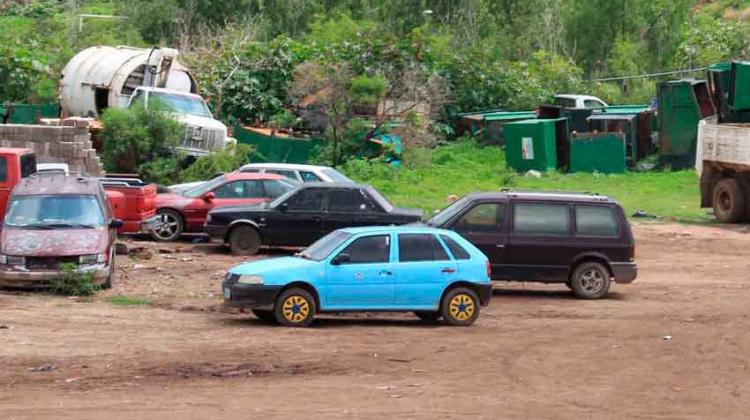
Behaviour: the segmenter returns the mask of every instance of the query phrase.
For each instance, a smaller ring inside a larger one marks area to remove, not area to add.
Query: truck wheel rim
[[[719,195],[718,199],[718,203],[721,210],[726,211],[728,211],[731,207],[732,202],[731,199],[730,194],[724,191],[723,190]]]
[[[160,221],[161,221],[160,226],[155,230],[158,236],[163,239],[169,239],[173,238],[176,234],[178,230],[179,223],[173,215],[167,214],[161,214]]]
[[[590,269],[581,274],[581,280],[582,288],[586,291],[590,293],[594,293],[599,292],[602,288],[604,284],[604,277],[600,271],[596,269]]]
[[[472,317],[475,311],[475,305],[473,300],[470,295],[464,294],[458,294],[452,298],[449,304],[450,312],[451,316],[457,320],[466,321]]]
[[[310,306],[308,302],[304,297],[297,295],[293,295],[285,299],[282,306],[284,318],[288,321],[294,323],[298,323],[304,321],[308,316],[310,312]]]

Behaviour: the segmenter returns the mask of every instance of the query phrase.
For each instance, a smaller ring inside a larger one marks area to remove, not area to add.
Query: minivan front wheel
[[[598,299],[604,297],[609,291],[611,284],[611,278],[608,270],[603,264],[596,262],[584,262],[575,268],[570,280],[570,286],[576,297],[584,299]]]

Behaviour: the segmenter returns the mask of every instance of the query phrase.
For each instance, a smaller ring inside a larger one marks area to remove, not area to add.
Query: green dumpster
[[[582,133],[572,135],[570,141],[570,155],[569,172],[589,172],[612,173],[621,173],[626,171],[626,142],[624,133],[607,132],[605,133]]]
[[[307,163],[312,156],[316,146],[322,144],[321,140],[299,138],[288,136],[269,129],[264,129],[248,127],[236,126],[234,130],[234,135],[239,143],[252,145],[257,153],[251,154],[251,161],[255,163],[275,162],[278,163],[293,163],[302,164]]]
[[[61,112],[58,104],[13,104],[6,106],[10,114],[7,122],[14,124],[35,124],[39,118],[57,118]]]
[[[534,119],[508,123],[504,125],[504,135],[506,143],[506,162],[509,167],[519,172],[523,172],[534,169],[540,171],[553,170],[566,167],[568,158],[568,118],[558,118],[556,119]]]
[[[664,165],[669,165],[674,168],[692,168],[695,164],[698,124],[700,120],[715,114],[715,110],[705,80],[686,79],[658,83],[657,87],[658,93],[659,144],[660,162]]]

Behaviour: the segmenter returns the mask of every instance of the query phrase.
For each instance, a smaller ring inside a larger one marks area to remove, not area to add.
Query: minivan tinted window
[[[570,221],[568,205],[564,204],[538,203],[516,203],[514,209],[514,233],[518,234],[552,236],[564,236],[569,234],[570,228]]]
[[[576,236],[583,236],[608,237],[617,237],[619,233],[619,228],[613,207],[603,206],[577,205],[575,209],[576,219]]]
[[[496,231],[501,222],[504,207],[497,203],[480,203],[475,206],[464,214],[456,223],[455,228],[460,230],[475,231]]]

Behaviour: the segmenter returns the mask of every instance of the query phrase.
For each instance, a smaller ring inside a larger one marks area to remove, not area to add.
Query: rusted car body
[[[115,219],[101,183],[95,178],[61,174],[39,174],[25,178],[15,187],[11,196],[0,235],[0,286],[21,287],[42,287],[61,274],[62,264],[73,264],[76,271],[91,273],[94,282],[106,288],[111,287],[114,270],[114,246],[117,230],[122,224],[119,219]]]

